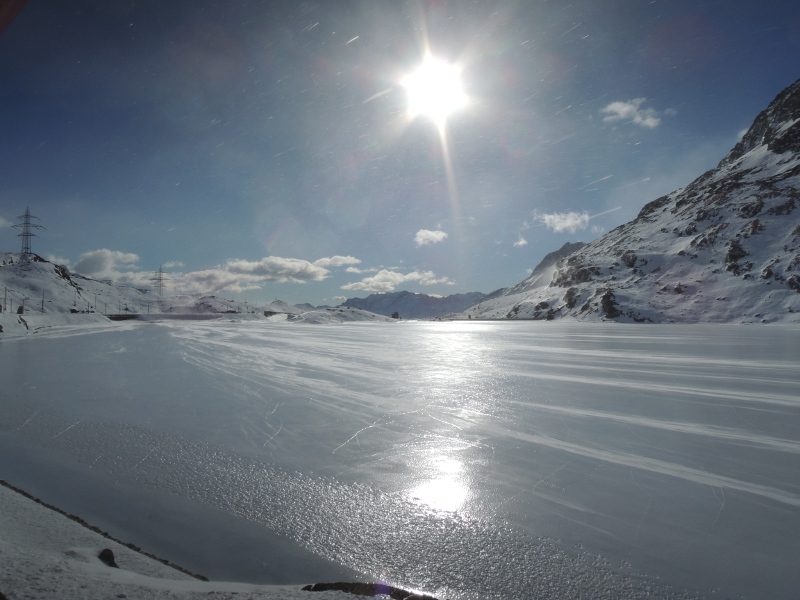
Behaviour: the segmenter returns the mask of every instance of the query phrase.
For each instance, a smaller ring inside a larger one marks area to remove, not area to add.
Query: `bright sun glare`
[[[457,66],[435,58],[428,53],[421,64],[417,69],[402,80],[402,84],[407,92],[409,105],[408,112],[410,117],[423,116],[430,118],[442,130],[450,114],[466,105],[467,99],[461,81],[461,69]]]

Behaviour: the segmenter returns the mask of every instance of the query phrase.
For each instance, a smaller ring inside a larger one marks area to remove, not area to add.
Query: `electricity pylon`
[[[162,267],[160,266],[158,271],[155,273],[155,277],[150,279],[155,283],[155,287],[156,291],[159,296],[163,295],[164,282],[168,279],[163,271]]]
[[[30,230],[35,229],[45,229],[42,225],[36,224],[31,222],[31,219],[37,219],[39,218],[30,214],[29,207],[26,207],[25,214],[17,217],[22,222],[12,226],[23,231],[17,236],[22,238],[22,248],[21,253],[24,255],[32,253],[31,248],[31,238],[36,235]]]

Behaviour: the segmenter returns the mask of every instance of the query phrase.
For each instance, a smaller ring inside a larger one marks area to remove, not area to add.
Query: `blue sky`
[[[343,298],[403,289],[437,295],[498,289],[521,281],[545,254],[570,241],[589,241],[635,217],[644,204],[687,183],[719,162],[761,110],[800,74],[800,5],[793,1],[614,0],[486,2],[319,1],[315,2],[31,0],[0,38],[0,250],[18,251],[21,242],[12,226],[28,205],[44,227],[33,240],[33,251],[86,275],[142,284],[162,265],[174,291],[206,292],[241,300],[337,303]],[[404,79],[421,63],[426,51],[459,69],[467,104],[450,115],[443,132],[426,116],[410,117]]]

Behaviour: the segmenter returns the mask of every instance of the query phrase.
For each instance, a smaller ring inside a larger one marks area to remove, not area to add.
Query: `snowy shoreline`
[[[133,597],[143,599],[162,599],[227,598],[234,594],[242,600],[292,600],[314,598],[353,598],[350,594],[334,591],[318,592],[312,596],[301,590],[301,584],[294,586],[262,585],[202,580],[168,561],[136,550],[83,521],[35,498],[5,481],[0,481],[0,513],[6,518],[0,519],[0,561],[4,566],[0,581],[0,593],[10,600],[23,597],[96,599]],[[108,567],[97,556],[105,547],[112,551],[119,568]]]

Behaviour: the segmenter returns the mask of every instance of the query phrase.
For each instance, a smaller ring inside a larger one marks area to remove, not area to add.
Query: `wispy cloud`
[[[336,256],[323,258],[316,260],[313,264],[318,267],[329,268],[342,267],[342,266],[359,264],[363,261],[351,256],[340,256]]]
[[[12,223],[2,217],[0,217],[0,228],[9,227],[13,224]]]
[[[349,273],[358,274],[371,273],[375,273],[381,269],[375,268],[360,268],[351,266],[346,268],[345,272]]]
[[[573,212],[542,214],[534,213],[534,218],[542,223],[548,228],[557,233],[566,232],[574,233],[587,228],[590,218],[588,212],[583,212]]]
[[[229,292],[236,293],[258,289],[266,282],[291,283],[303,284],[312,281],[321,281],[329,275],[329,270],[315,263],[331,259],[322,259],[313,263],[301,259],[270,256],[257,261],[234,259],[228,260],[225,264],[217,268],[172,275],[174,289],[186,292],[215,293]]]
[[[395,290],[399,286],[406,283],[413,282],[423,285],[433,285],[437,284],[454,285],[454,283],[446,277],[438,277],[431,271],[415,271],[405,274],[394,271],[383,269],[373,276],[365,278],[360,281],[341,286],[341,289],[348,290],[357,290],[375,292],[390,292]]]
[[[331,273],[325,266],[336,267],[362,262],[354,257],[335,256],[323,258],[313,262],[301,259],[269,256],[256,261],[237,259],[230,259],[223,265],[214,268],[183,273],[173,272],[169,274],[169,284],[173,291],[184,293],[219,293],[224,292],[239,293],[244,291],[258,289],[266,282],[301,283],[324,280]],[[150,287],[154,276],[152,272],[141,270],[138,264],[139,256],[135,254],[105,249],[82,253],[72,270],[85,276]],[[183,266],[183,262],[173,261],[161,265],[170,268]]]
[[[327,269],[305,260],[293,258],[286,258],[274,256],[269,256],[257,261],[251,261],[236,259],[227,261],[224,271],[230,274],[251,277],[259,281],[265,281],[304,283],[310,281],[321,281],[330,273]]]
[[[628,101],[616,101],[609,104],[600,111],[604,115],[603,122],[610,123],[614,123],[622,121],[640,126],[649,129],[654,129],[661,124],[661,116],[659,112],[652,108],[644,107],[645,98],[635,98]],[[668,111],[670,115],[673,111]]]
[[[448,236],[446,232],[438,230],[435,231],[422,229],[417,232],[414,239],[415,242],[418,247],[441,242],[445,240]]]
[[[527,245],[528,243],[526,239],[521,236],[523,235],[518,235],[518,241],[513,244],[514,247],[522,247]]]
[[[565,232],[574,233],[578,231],[587,229],[591,220],[604,215],[620,210],[622,206],[618,206],[590,216],[587,211],[542,214],[537,212],[533,212],[534,219],[547,227],[557,233]],[[593,233],[599,233],[603,231],[602,227],[595,226],[591,228]],[[521,234],[519,240],[523,240]]]
[[[185,266],[185,264],[181,261],[168,261],[161,266],[164,268],[179,268]]]
[[[224,292],[239,293],[260,288],[260,278],[233,273],[218,268],[181,274],[171,275],[174,289],[186,293],[220,293]]]

